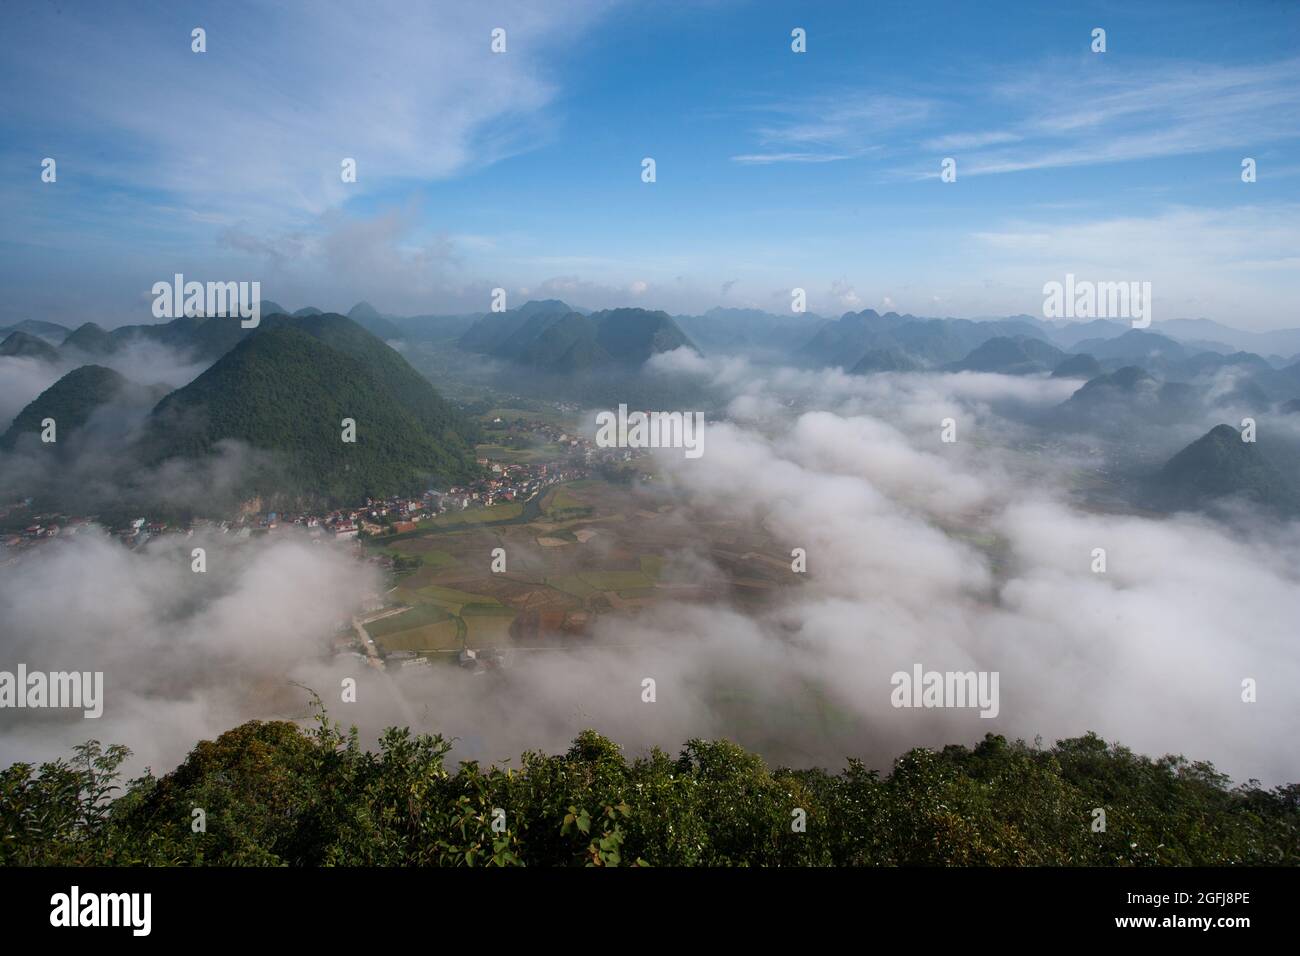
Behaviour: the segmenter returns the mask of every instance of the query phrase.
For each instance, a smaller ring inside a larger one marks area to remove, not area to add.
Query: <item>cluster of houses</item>
[[[504,421],[498,417],[492,424],[560,447],[568,453],[564,460],[545,463],[506,463],[479,457],[478,461],[487,474],[467,484],[454,486],[445,491],[430,490],[419,496],[396,496],[384,499],[368,499],[364,505],[321,513],[264,511],[258,499],[245,503],[239,515],[228,520],[195,519],[186,526],[141,516],[110,532],[128,547],[138,548],[154,536],[170,532],[191,535],[198,530],[244,538],[296,527],[305,529],[318,540],[351,541],[365,534],[405,533],[418,530],[420,522],[443,513],[531,499],[552,484],[589,477],[589,466],[612,457],[632,457],[626,449],[599,449],[591,439],[537,420]],[[0,535],[0,544],[13,552],[60,535],[73,533],[98,521],[97,516],[81,517],[60,514],[34,515],[29,526]],[[16,509],[30,508],[31,498],[0,507],[0,520]]]
[[[16,551],[62,535],[72,535],[93,523],[92,518],[73,517],[57,513],[32,515],[29,519],[32,523],[19,530],[12,530],[0,535],[0,545],[9,550]],[[142,520],[140,528],[125,529],[134,535],[139,533],[145,524]],[[0,520],[8,516],[10,508],[0,509]]]
[[[453,486],[444,494],[435,492],[442,510],[463,510],[475,505],[486,507],[499,503],[529,500],[545,488],[556,483],[587,477],[586,469],[577,465],[549,464],[512,464],[494,463],[484,457],[477,462],[490,470],[490,475],[463,486]]]
[[[383,499],[367,499],[364,505],[318,513],[262,510],[257,499],[247,503],[239,516],[226,520],[196,519],[184,526],[138,516],[110,533],[128,547],[137,548],[153,537],[168,532],[190,535],[199,532],[226,534],[244,538],[300,527],[320,540],[348,541],[356,539],[364,532],[370,535],[418,531],[420,522],[445,512],[530,499],[549,485],[588,476],[585,468],[577,465],[541,464],[503,464],[480,458],[478,463],[488,469],[488,475],[469,484],[454,486],[446,491],[430,490],[419,496],[395,496]],[[84,517],[59,514],[34,515],[29,526],[0,537],[0,544],[14,550],[63,534],[73,533],[98,521],[96,516]],[[13,510],[30,505],[30,499],[0,509],[0,519]]]

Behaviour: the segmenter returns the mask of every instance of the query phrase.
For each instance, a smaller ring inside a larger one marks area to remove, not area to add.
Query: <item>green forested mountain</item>
[[[458,339],[457,344],[462,350],[485,354],[493,354],[503,348],[509,348],[513,338],[531,322],[530,332],[525,334],[525,340],[534,336],[545,326],[539,326],[535,320],[550,317],[559,318],[576,311],[560,300],[528,301],[520,308],[498,313],[490,313],[480,316]]]
[[[784,358],[804,344],[829,321],[810,312],[775,314],[756,309],[714,307],[701,315],[675,315],[674,320],[694,343],[706,352],[733,353],[743,352]]]
[[[6,432],[0,438],[0,448],[11,449],[23,433],[40,433],[44,418],[54,418],[56,425],[56,445],[62,448],[75,430],[85,424],[95,410],[116,397],[129,385],[128,381],[116,371],[97,365],[86,365],[66,374],[20,411]]]
[[[906,372],[915,371],[921,368],[921,365],[897,348],[871,349],[850,369],[850,374],[866,374],[874,372]]]
[[[452,446],[464,445],[468,439],[472,443],[474,427],[440,396],[427,379],[420,375],[397,351],[350,319],[337,314],[323,314],[294,319],[291,325],[306,332],[324,344],[361,362],[369,372],[404,408],[415,416],[432,436]]]
[[[405,337],[405,330],[389,319],[380,314],[370,303],[363,301],[358,303],[347,313],[347,317],[382,339],[401,339]]]
[[[44,340],[32,334],[19,330],[15,330],[7,335],[0,344],[0,356],[9,356],[34,358],[46,361],[57,361],[58,355],[56,349]]]
[[[960,361],[944,366],[947,371],[960,371],[990,372],[1013,375],[1024,375],[1050,371],[1065,358],[1065,353],[1041,339],[1028,336],[997,336],[978,345]]]
[[[1099,362],[1091,355],[1084,353],[1079,353],[1067,357],[1057,364],[1052,373],[1052,378],[1075,378],[1092,379],[1102,374],[1102,368]]]
[[[154,410],[144,445],[146,461],[206,454],[221,439],[236,439],[275,455],[276,472],[257,470],[249,477],[251,492],[354,501],[365,496],[417,490],[430,480],[464,479],[474,471],[471,436],[457,413],[394,351],[342,315],[323,315],[294,319],[283,317],[265,323],[188,385],[167,396]],[[345,417],[356,421],[356,443],[346,443],[341,438]]]
[[[978,746],[910,750],[884,776],[852,760],[844,771],[769,769],[759,757],[728,741],[690,740],[676,757],[659,750],[628,760],[613,742],[587,730],[561,756],[529,752],[507,769],[468,763],[449,769],[444,738],[389,729],[374,753],[324,719],[313,733],[286,722],[249,722],[198,746],[176,770],[159,778],[146,774],[117,792],[125,748],[84,744],[71,759],[0,770],[0,866],[30,865],[757,866],[1207,866],[1300,864],[1300,784],[1266,790],[1253,783],[1234,788],[1212,765],[1171,756],[1153,760],[1089,734],[1042,749],[989,734]],[[207,831],[191,832],[192,808],[206,809]],[[1105,810],[1105,829],[1094,833],[1095,808]],[[497,807],[505,811],[505,832],[493,830]],[[791,823],[803,813],[802,833]]]
[[[588,318],[597,325],[596,343],[620,364],[638,366],[656,354],[685,346],[695,347],[667,313],[636,308],[620,308],[592,313]]]
[[[1300,509],[1300,495],[1295,484],[1261,452],[1256,442],[1244,442],[1238,430],[1229,425],[1220,424],[1173,456],[1149,484],[1148,497],[1152,503],[1164,509],[1198,508],[1221,497],[1238,496],[1261,505],[1289,512]]]
[[[82,353],[93,355],[108,355],[138,343],[154,343],[191,353],[195,359],[214,360],[234,346],[251,330],[244,328],[238,316],[191,317],[185,316],[164,322],[121,326],[109,332],[92,322],[85,323],[67,336],[60,348],[65,352]]]
[[[684,346],[695,347],[673,319],[664,312],[632,308],[615,309],[585,315],[556,300],[542,302],[530,302],[516,311],[484,316],[462,336],[458,343],[462,349],[483,353],[542,372],[565,374],[593,369],[610,371],[638,367],[655,354]]]
[[[60,347],[65,350],[77,349],[85,353],[93,355],[105,355],[113,351],[113,345],[108,332],[96,323],[92,322],[86,322],[68,335]]]
[[[925,319],[890,312],[882,315],[870,309],[857,313],[845,313],[840,319],[823,324],[796,354],[796,358],[808,364],[831,366],[851,369],[869,351],[896,350],[924,368],[960,361],[984,342],[997,337],[1045,340],[1045,332],[1033,323],[1018,319],[980,321],[961,319]]]
[[[1100,375],[1087,381],[1053,411],[1052,420],[1065,427],[1110,429],[1127,427],[1135,423],[1150,425],[1183,421],[1195,414],[1202,400],[1201,390],[1191,385],[1180,382],[1162,382],[1138,366],[1126,366],[1111,373]]]

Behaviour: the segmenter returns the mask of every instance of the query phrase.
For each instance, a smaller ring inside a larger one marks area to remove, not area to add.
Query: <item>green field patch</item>
[[[465,618],[473,616],[514,616],[515,611],[498,603],[486,603],[478,602],[463,605],[461,609],[461,616]]]
[[[365,626],[367,631],[379,646],[389,652],[397,651],[448,650],[458,648],[462,625],[460,621],[444,609],[433,605],[421,605],[403,613],[375,621]]]
[[[459,561],[448,551],[436,549],[435,545],[446,541],[448,536],[440,536],[437,540],[430,538],[412,538],[399,541],[377,550],[391,557],[420,557],[424,566],[439,569],[458,565]]]
[[[529,464],[554,460],[562,456],[567,450],[564,446],[553,443],[546,443],[517,448],[490,443],[476,446],[477,456],[511,464]]]
[[[505,502],[485,508],[474,508],[463,510],[449,511],[421,524],[442,528],[464,525],[472,525],[501,520],[507,520],[520,517],[523,512],[523,502]]]
[[[431,550],[419,553],[424,567],[430,567],[436,570],[441,570],[460,566],[461,562],[451,554],[445,551]]]
[[[641,555],[639,561],[641,571],[645,576],[653,581],[657,581],[661,577],[664,561],[663,557],[658,555]]]
[[[500,407],[489,410],[478,417],[485,424],[490,425],[496,417],[502,418],[503,422],[512,423],[516,420],[521,419],[530,422],[540,422],[554,425],[565,428],[569,420],[569,415],[557,409],[548,407],[531,408],[507,407]]]
[[[594,596],[599,591],[577,575],[564,575],[562,576],[550,577],[545,580],[546,585],[567,594],[583,599]]]
[[[587,516],[593,514],[595,509],[581,499],[570,493],[571,484],[554,488],[547,493],[542,502],[543,513],[555,520],[569,520]]]
[[[414,594],[426,602],[434,602],[445,605],[453,605],[459,608],[465,605],[501,606],[499,601],[489,596],[433,585],[427,585],[417,589]]]
[[[371,637],[377,640],[386,635],[452,619],[452,615],[445,610],[435,605],[418,605],[407,611],[370,622],[363,627]]]
[[[443,651],[459,649],[462,645],[461,634],[464,626],[458,618],[448,617],[444,620],[423,626],[395,632],[376,638],[376,643],[386,651]]]
[[[610,590],[615,591],[629,590],[641,588],[652,587],[653,583],[645,574],[638,570],[636,571],[615,571],[583,572],[578,576],[588,585],[598,591]]]
[[[501,608],[495,613],[488,613],[491,609],[485,609],[472,613],[465,612],[463,618],[466,629],[464,640],[467,646],[476,648],[485,645],[500,644],[510,640],[510,627],[516,615],[513,610]]]
[[[616,592],[620,598],[629,599],[639,599],[655,597],[658,593],[654,587],[646,587],[624,590],[620,590]]]

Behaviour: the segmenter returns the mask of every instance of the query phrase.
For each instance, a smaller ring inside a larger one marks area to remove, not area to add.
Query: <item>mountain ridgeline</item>
[[[718,308],[696,317],[630,307],[591,312],[556,299],[532,301],[502,313],[397,316],[358,301],[346,317],[308,305],[293,311],[264,298],[259,326],[248,328],[235,316],[192,316],[107,330],[95,321],[61,324],[28,318],[0,330],[0,363],[54,384],[28,403],[0,436],[0,448],[65,464],[94,443],[101,460],[121,461],[122,474],[64,468],[46,484],[85,488],[89,475],[109,487],[133,467],[200,460],[233,442],[266,454],[250,456],[244,490],[263,496],[340,501],[455,482],[473,474],[477,429],[435,390],[429,379],[460,389],[487,381],[497,392],[593,407],[629,406],[726,408],[708,380],[645,364],[656,356],[680,348],[780,365],[841,369],[858,376],[921,373],[991,374],[1078,381],[1069,396],[1022,415],[1032,425],[1080,435],[1091,432],[1122,448],[1118,481],[1143,483],[1145,504],[1164,511],[1206,507],[1233,497],[1285,511],[1293,510],[1292,477],[1300,467],[1300,444],[1291,425],[1300,403],[1300,329],[1246,334],[1203,320],[1173,320],[1145,330],[1116,321],[1050,322],[1026,315],[994,319],[928,318],[869,309],[829,319],[809,313],[778,315],[751,308]],[[179,390],[129,383],[120,374],[152,365],[155,355],[192,375],[191,366],[208,369]],[[1258,420],[1263,449],[1203,433],[1212,422]],[[46,417],[57,420],[59,447],[42,449],[37,433]],[[356,421],[355,443],[342,440],[344,418]],[[1194,434],[1204,434],[1171,462],[1167,458]]]
[[[483,316],[458,341],[459,348],[527,367],[538,372],[564,374],[587,371],[612,371],[638,368],[654,355],[681,347],[696,348],[686,334],[667,313],[634,308],[623,308],[584,314],[557,300],[528,303],[520,309]]]
[[[43,361],[52,362],[57,360],[58,354],[55,348],[42,338],[21,330],[14,330],[0,341],[0,356],[33,358]]]

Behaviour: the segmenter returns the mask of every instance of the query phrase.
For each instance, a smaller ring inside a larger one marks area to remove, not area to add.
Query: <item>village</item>
[[[386,585],[365,594],[359,606],[337,622],[327,646],[334,656],[351,658],[378,670],[427,666],[433,660],[450,660],[474,674],[507,667],[509,656],[497,631],[508,624],[513,637],[535,647],[540,633],[584,634],[595,617],[585,598],[572,607],[530,607],[517,616],[482,594],[489,608],[466,611],[461,604],[430,604],[408,589],[429,535],[447,543],[438,547],[464,547],[451,543],[469,531],[525,527],[544,516],[548,492],[560,485],[654,480],[641,461],[645,451],[604,446],[559,424],[523,410],[505,409],[484,415],[484,443],[478,445],[478,474],[470,481],[415,493],[372,498],[340,508],[287,508],[271,499],[249,498],[227,515],[192,515],[185,519],[139,511],[132,517],[33,511],[34,499],[26,498],[0,505],[0,568],[14,564],[32,551],[86,533],[107,533],[129,551],[145,553],[168,541],[225,537],[234,545],[283,536],[302,537],[377,569]],[[634,605],[613,591],[601,591],[610,606]],[[419,642],[410,636],[412,622],[421,622],[431,619]],[[548,600],[573,603],[573,594],[542,590]],[[563,516],[567,495],[553,501],[549,517]],[[542,534],[538,543],[553,548],[564,540]],[[576,580],[567,586],[582,593],[598,591]],[[575,539],[585,542],[593,532],[581,530]],[[406,648],[413,641],[437,646]],[[638,576],[634,568],[615,575]],[[189,560],[189,545],[180,551]]]
[[[501,454],[492,458],[480,451],[477,462],[484,474],[467,484],[427,490],[420,494],[370,498],[351,507],[301,510],[273,509],[257,496],[242,503],[237,512],[223,518],[196,516],[185,522],[144,514],[106,530],[126,547],[136,550],[162,534],[214,533],[247,538],[299,529],[318,541],[358,542],[365,537],[414,533],[427,521],[444,516],[453,523],[455,514],[512,502],[528,502],[553,484],[589,477],[595,471],[615,467],[636,457],[632,450],[599,448],[591,439],[531,418],[506,419],[495,417],[488,426],[490,431],[502,444],[489,446]],[[74,534],[102,523],[99,515],[76,515],[57,512],[30,514],[30,523],[18,528],[11,519],[31,509],[33,498],[26,498],[0,505],[0,524],[10,522],[9,529],[0,534],[0,567],[18,558],[23,551],[55,538]],[[544,450],[544,460],[518,460],[543,456],[527,450]]]
[[[195,518],[184,524],[143,516],[135,518],[126,524],[109,530],[112,536],[131,549],[139,548],[158,535],[177,532],[189,536],[202,531],[246,537],[304,528],[310,536],[326,540],[353,541],[364,535],[401,534],[419,530],[420,522],[446,514],[507,502],[529,500],[545,488],[558,482],[586,477],[586,467],[554,464],[501,464],[481,458],[477,460],[490,474],[466,485],[450,486],[446,491],[431,489],[418,496],[394,496],[368,500],[353,507],[314,511],[286,511],[264,510],[258,497],[243,503],[238,514],[227,519]],[[31,525],[5,535],[0,541],[8,549],[19,550],[62,535],[71,535],[98,523],[98,516],[67,515],[58,512],[33,515]],[[0,509],[0,519],[32,503],[29,498]]]

